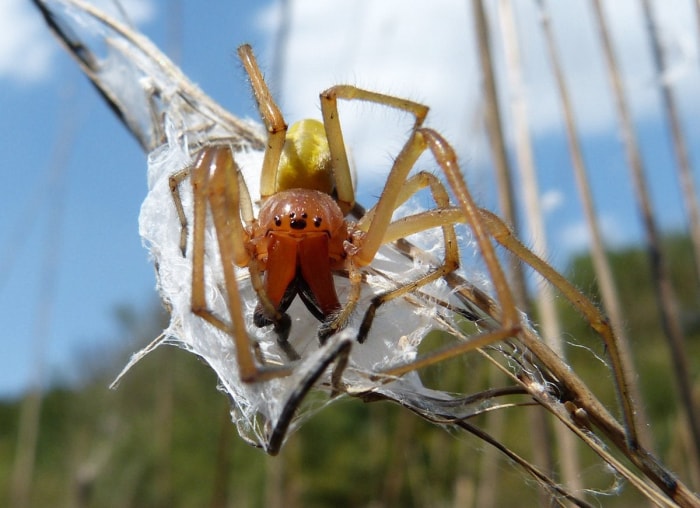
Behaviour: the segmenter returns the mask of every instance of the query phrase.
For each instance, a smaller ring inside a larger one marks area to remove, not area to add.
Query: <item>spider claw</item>
[[[328,339],[336,333],[337,333],[340,327],[338,323],[334,322],[336,321],[332,319],[323,322],[319,327],[317,336],[321,345],[324,345]]]
[[[377,308],[382,301],[376,297],[368,308],[358,331],[358,334],[356,339],[360,344],[364,343],[368,335],[374,319],[376,312]]]
[[[333,321],[327,322],[322,323],[318,328],[318,340],[321,344],[321,345],[325,344],[328,339],[334,335],[335,335],[338,330],[338,325],[334,326]]]
[[[254,311],[253,320],[256,327],[262,328],[269,325],[273,323],[272,319],[269,318],[265,313],[261,304],[259,302]]]
[[[265,314],[262,305],[258,304],[254,312],[254,323],[259,329],[272,324],[274,330],[277,335],[277,342],[284,352],[290,361],[295,361],[301,358],[289,342],[289,336],[291,328],[291,319],[287,313],[280,313],[278,318],[271,318]]]
[[[289,361],[296,361],[301,359],[301,357],[294,348],[288,341],[278,338],[277,342],[284,352],[287,357]]]
[[[187,241],[188,233],[186,225],[184,225],[181,230],[179,244],[181,253],[184,259],[187,257]]]
[[[275,320],[271,320],[273,324],[273,328],[278,336],[278,343],[288,343],[289,336],[291,328],[291,320],[288,314],[284,313],[281,313],[279,319]]]

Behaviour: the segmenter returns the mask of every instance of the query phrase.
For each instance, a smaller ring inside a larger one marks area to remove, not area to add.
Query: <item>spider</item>
[[[613,332],[602,313],[557,272],[518,241],[500,218],[474,204],[451,146],[439,133],[423,126],[429,108],[415,102],[346,85],[333,86],[320,94],[323,122],[306,118],[288,128],[270,93],[249,44],[237,50],[248,76],[268,137],[261,170],[261,205],[256,218],[250,193],[238,167],[232,146],[218,142],[202,147],[192,166],[170,176],[170,187],[181,225],[180,249],[185,253],[189,226],[179,194],[180,183],[190,176],[193,192],[192,284],[191,311],[232,338],[241,380],[248,384],[290,375],[299,356],[288,341],[291,321],[286,311],[297,295],[320,324],[317,337],[322,344],[346,326],[360,299],[363,268],[371,264],[382,245],[431,229],[442,228],[444,258],[428,272],[408,283],[372,297],[354,339],[361,344],[367,338],[378,308],[388,301],[411,293],[443,277],[462,300],[494,317],[496,323],[473,336],[403,364],[390,365],[374,377],[389,380],[501,340],[517,337],[546,365],[565,379],[558,356],[528,331],[521,318],[492,243],[493,239],[539,272],[564,294],[602,336],[611,357],[631,443],[636,438],[633,411]],[[376,205],[354,223],[345,218],[355,207],[353,184],[338,113],[338,100],[356,100],[372,102],[412,114],[415,122],[408,139],[395,160]],[[273,326],[279,343],[290,362],[280,365],[269,365],[248,334],[234,266],[247,268],[258,300],[253,321],[257,327]],[[337,362],[332,375],[333,393],[342,390],[341,374],[348,362],[349,342],[336,345],[303,380],[288,401],[268,443],[267,452],[275,454],[299,402],[331,362]],[[468,223],[493,284],[496,302],[479,293],[455,273],[460,261],[455,227],[458,223]],[[206,301],[204,275],[207,207],[211,213],[222,263],[228,321],[211,311]],[[429,187],[436,207],[392,221],[395,210],[415,193]],[[445,185],[434,175],[423,171],[408,176],[416,161],[427,149],[433,156],[459,206],[453,206]],[[348,299],[341,305],[332,275],[341,274],[349,279]]]
[[[453,213],[446,219],[440,216],[450,211],[449,194],[436,176],[425,172],[406,177],[425,147],[426,130],[420,129],[429,109],[418,103],[344,85],[334,87],[321,94],[323,121],[304,119],[288,128],[268,89],[250,46],[244,44],[237,51],[248,75],[268,136],[261,172],[261,202],[258,216],[254,217],[252,202],[247,186],[238,169],[232,149],[226,143],[205,146],[196,157],[193,166],[171,176],[170,185],[182,227],[180,246],[185,253],[188,224],[179,195],[179,185],[187,176],[191,178],[194,196],[192,311],[217,328],[231,335],[235,344],[242,382],[255,382],[290,374],[290,367],[259,365],[261,357],[248,338],[233,266],[247,267],[258,301],[253,320],[257,327],[274,326],[280,344],[291,361],[300,358],[288,341],[291,321],[286,311],[297,295],[320,324],[318,336],[321,343],[345,327],[359,300],[362,280],[361,268],[370,264],[382,244],[434,227],[442,227],[446,255],[441,264],[411,283],[376,296],[365,313],[357,335],[357,342],[365,342],[377,309],[384,303],[421,287],[454,271],[460,265]],[[353,183],[338,116],[338,99],[371,101],[412,113],[415,118],[413,135],[395,162],[378,203],[356,223],[345,219],[355,204]],[[205,242],[204,237],[207,205],[211,211],[223,264],[230,324],[213,313],[205,302],[204,271]],[[426,187],[430,188],[437,208],[392,222],[394,210],[413,194]],[[341,305],[335,289],[333,273],[347,274],[350,285],[347,301]]]

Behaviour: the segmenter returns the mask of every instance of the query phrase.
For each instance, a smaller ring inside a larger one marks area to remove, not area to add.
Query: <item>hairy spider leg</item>
[[[365,266],[371,263],[381,245],[401,235],[406,236],[435,227],[442,227],[445,245],[445,258],[442,265],[419,279],[400,288],[375,297],[365,315],[358,338],[361,342],[365,339],[377,308],[384,302],[415,290],[455,270],[458,266],[459,258],[453,224],[467,221],[472,227],[504,308],[503,335],[490,336],[486,341],[496,341],[511,335],[519,330],[519,320],[510,291],[490,241],[486,236],[474,210],[475,206],[465,185],[453,151],[447,142],[433,131],[421,127],[429,110],[427,106],[403,99],[369,91],[348,85],[341,85],[329,89],[321,94],[322,114],[334,163],[346,168],[348,164],[338,112],[338,99],[372,102],[408,112],[415,116],[413,133],[396,159],[378,202],[365,219],[360,220],[358,227],[365,232],[350,259],[351,266]],[[460,201],[465,217],[448,221],[439,219],[442,208],[449,206],[449,199],[443,185],[436,179],[430,184],[429,177],[419,176],[414,180],[408,179],[408,175],[418,158],[428,147],[445,173],[453,191]],[[425,185],[429,185],[438,209],[408,217],[392,223],[392,216],[398,206]],[[352,296],[332,327],[340,328],[353,310],[357,302]]]
[[[587,297],[547,263],[522,244],[503,221],[493,213],[475,205],[457,163],[453,149],[441,135],[431,129],[418,129],[413,149],[423,152],[428,147],[443,171],[460,204],[459,208],[445,208],[432,210],[404,218],[388,225],[383,241],[387,242],[435,227],[465,222],[469,224],[473,231],[492,278],[500,304],[502,326],[500,330],[489,332],[473,338],[467,343],[441,351],[402,367],[386,370],[387,374],[394,376],[429,365],[517,334],[520,328],[519,320],[512,296],[490,241],[489,236],[539,273],[559,290],[584,317],[601,337],[609,354],[615,379],[616,391],[621,404],[628,439],[632,444],[637,442],[637,431],[633,403],[629,395],[630,387],[629,373],[625,371],[612,327],[608,319]],[[556,364],[555,353],[542,343],[528,340],[528,336],[524,336],[525,344],[542,359],[551,359],[547,364]],[[406,200],[414,191],[411,185],[404,185],[397,196],[398,204]],[[375,211],[371,210],[359,223],[363,228],[366,222],[373,223]],[[371,306],[362,324],[372,317]]]
[[[228,150],[232,160],[231,148],[224,145],[213,145],[203,149],[196,158],[194,165],[179,171],[169,177],[169,185],[181,228],[179,245],[182,255],[186,257],[189,226],[182,202],[180,187],[182,181],[191,176],[194,167],[202,167],[202,170],[217,157],[216,153],[226,155],[220,150]],[[240,172],[236,170],[238,174],[238,183],[240,207],[240,219],[245,222],[246,227],[250,228],[254,220],[251,198],[244,180]],[[248,266],[252,286],[258,296],[260,302],[266,303],[267,308],[275,309],[265,292],[260,270],[255,259],[251,257],[245,264],[239,266]],[[275,329],[278,334],[278,341],[290,359],[298,359],[298,355],[288,343],[287,339],[291,322],[287,315],[279,314],[274,323]],[[199,283],[203,276],[203,261],[197,259],[196,265],[193,256],[193,283]],[[193,289],[193,298],[192,309],[195,313],[195,307],[200,308],[199,312],[212,314],[202,308],[206,309],[203,296],[195,294]],[[198,211],[195,203],[195,227],[200,224],[204,227],[205,223],[205,212]],[[197,232],[193,240],[193,251],[197,250],[204,240],[203,233]],[[211,315],[207,320],[219,329],[224,329],[223,321]],[[197,186],[193,182],[193,192],[196,196],[197,191],[206,192],[207,185],[201,183]],[[262,363],[262,355],[258,353],[258,360]],[[242,243],[247,237],[240,237]],[[212,321],[219,321],[218,325]]]
[[[246,232],[241,221],[239,172],[229,146],[219,145],[205,148],[198,157],[192,170],[191,177],[194,199],[193,249],[192,260],[192,312],[231,336],[235,345],[241,380],[245,382],[261,381],[289,375],[292,369],[287,366],[257,366],[243,316],[243,304],[236,279],[234,263],[239,266],[248,266],[251,258],[245,247]],[[206,219],[207,203],[210,208],[222,261],[227,307],[231,322],[226,322],[209,309],[206,302],[204,271]]]
[[[459,249],[454,224],[459,221],[443,222],[438,227],[442,228],[443,235],[444,257],[441,265],[433,269],[418,279],[402,285],[397,288],[375,296],[370,302],[358,331],[357,341],[361,343],[365,341],[377,311],[380,306],[389,301],[415,291],[424,286],[447,275],[459,267]],[[434,201],[436,205],[436,209],[407,216],[390,223],[387,227],[383,239],[383,243],[389,243],[412,234],[430,229],[422,218],[425,213],[440,215],[443,210],[450,208],[449,196],[444,186],[435,175],[422,171],[409,178],[402,186],[395,207],[399,206],[416,193],[425,187],[429,187]],[[357,227],[361,229],[371,227],[374,217],[374,208],[358,222]]]
[[[387,95],[361,89],[348,85],[338,85],[325,91],[320,94],[323,121],[331,155],[333,169],[335,176],[339,202],[345,213],[349,213],[354,201],[344,196],[343,192],[352,193],[351,172],[340,123],[337,103],[338,99],[351,100],[355,99],[375,103],[411,113],[415,118],[414,129],[422,125],[429,110],[427,106],[411,101]],[[391,210],[390,217],[392,212],[393,193],[399,189],[389,189],[385,187],[384,192],[389,192],[383,206]],[[376,244],[375,253],[381,243],[381,234],[365,239],[365,243]],[[347,204],[347,211],[343,206]]]
[[[181,199],[179,188],[180,184],[188,177],[190,176],[190,168],[188,167],[177,172],[169,176],[169,187],[180,223],[181,228],[180,233],[179,247],[183,257],[186,256],[186,247],[188,235],[188,223]]]
[[[263,122],[266,128],[268,135],[261,172],[261,196],[263,200],[276,192],[276,181],[280,158],[284,146],[287,130],[287,126],[282,114],[268,88],[256,60],[251,45],[245,44],[238,47],[238,55],[249,77],[252,90]]]
[[[491,235],[498,243],[529,265],[559,290],[577,311],[583,316],[590,326],[602,339],[609,356],[615,382],[616,391],[622,410],[628,441],[633,444],[638,441],[638,431],[630,386],[632,382],[630,378],[631,373],[626,370],[619,349],[613,328],[607,316],[597,307],[577,288],[546,262],[520,242],[507,225],[497,216],[488,210],[479,209],[483,223]]]
[[[370,264],[383,242],[383,237],[397,205],[397,196],[414,162],[399,163],[398,158],[393,167],[377,204],[374,208],[374,218],[371,227],[361,234],[355,234],[352,239],[357,241],[359,245],[354,245],[349,248],[347,266],[350,282],[350,291],[345,305],[333,320],[324,324],[319,332],[321,338],[329,336],[345,326],[358,303],[361,291],[360,285],[362,280],[359,268]],[[422,124],[429,110],[427,106],[415,102],[346,85],[339,85],[326,90],[320,94],[323,121],[336,179],[346,177],[349,181],[345,184],[351,187],[349,163],[338,112],[338,99],[347,100],[358,100],[375,103],[411,113],[414,117],[414,130]],[[450,233],[446,232],[446,242]]]
[[[501,309],[501,322],[499,328],[480,333],[466,342],[430,353],[411,362],[386,369],[383,374],[393,377],[434,364],[483,346],[511,337],[517,336],[521,328],[520,319],[511,293],[487,231],[483,225],[481,216],[469,192],[462,175],[453,149],[440,135],[433,130],[421,127],[416,129],[399,156],[395,165],[400,164],[406,165],[400,171],[405,174],[409,171],[415,161],[425,150],[429,150],[444,173],[451,190],[458,200],[460,214],[443,213],[436,210],[416,215],[398,226],[393,231],[385,227],[383,233],[387,237],[399,233],[408,234],[422,231],[443,223],[453,224],[457,222],[466,222],[472,230],[482,257],[489,271]],[[400,172],[392,170],[391,178]],[[372,224],[378,220],[377,210]],[[396,191],[396,201],[400,196],[400,191]]]
[[[292,188],[289,184],[281,183],[285,176],[285,170],[280,168],[280,160],[284,152],[286,142],[294,142],[295,136],[289,136],[287,132],[287,126],[282,115],[271,94],[258,65],[251,47],[247,44],[239,46],[238,53],[240,58],[249,77],[254,96],[258,105],[259,112],[268,132],[268,139],[261,174],[261,197],[263,201],[281,190]],[[329,161],[328,166],[320,169],[333,174],[333,187],[325,189],[317,189],[328,193],[335,192],[336,200],[344,215],[348,214],[355,202],[353,185],[349,166],[346,156],[345,163],[338,163],[334,160]],[[294,125],[301,131],[308,129],[318,130],[315,125],[317,121],[300,121]],[[301,182],[300,186],[306,188],[317,188],[307,182]],[[305,138],[306,132],[299,132],[301,138]],[[311,137],[316,138],[316,132]]]

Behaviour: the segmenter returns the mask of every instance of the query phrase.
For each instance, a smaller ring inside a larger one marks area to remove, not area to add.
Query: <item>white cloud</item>
[[[580,130],[589,134],[610,133],[617,125],[606,65],[603,57],[598,28],[590,1],[548,1],[551,25]],[[604,3],[603,9],[608,30],[611,37],[616,60],[620,68],[633,116],[640,122],[658,114],[658,92],[646,24],[638,0],[618,0]],[[562,128],[558,95],[551,71],[540,23],[540,15],[535,6],[536,2],[514,2],[517,13],[520,46],[527,83],[527,95],[534,131],[545,134]],[[669,62],[673,76],[678,76],[676,69],[698,69],[694,51],[679,52],[673,48],[697,46],[697,27],[690,3],[670,0],[656,5],[654,12],[662,39],[668,50]],[[688,72],[676,81],[676,85],[697,87],[698,70],[692,75]],[[498,52],[496,56],[499,67],[503,64]],[[696,100],[693,108],[700,109],[700,103]]]
[[[48,76],[51,68],[51,57],[58,48],[37,10],[26,0],[4,0],[0,4],[0,78],[7,78],[20,82],[35,82]]]
[[[566,225],[558,232],[558,244],[563,251],[572,253],[587,250],[592,242],[587,223],[582,219],[579,221],[573,222]],[[603,214],[598,217],[599,225],[603,239],[603,243],[608,247],[615,248],[630,242],[632,233],[629,228],[625,228],[617,217],[609,214]]]
[[[559,244],[564,251],[571,252],[577,252],[582,251],[588,248],[590,244],[590,237],[589,230],[586,223],[582,220],[577,222],[571,223],[562,228],[559,234],[561,240]]]
[[[37,9],[27,0],[1,0],[0,5],[0,79],[8,79],[21,83],[33,83],[49,78],[52,68],[52,60],[60,48],[57,42],[53,37]],[[136,24],[144,23],[153,18],[155,10],[151,1],[123,0],[122,5],[130,20]]]
[[[543,214],[547,215],[552,213],[560,209],[563,204],[565,200],[565,196],[563,192],[559,190],[555,189],[551,189],[544,192],[541,196],[541,210]]]
[[[284,93],[283,108],[290,120],[312,115],[319,116],[318,93],[333,84],[348,83],[420,101],[431,106],[429,124],[444,133],[457,147],[463,158],[472,162],[489,151],[482,145],[480,77],[476,56],[474,30],[469,3],[452,1],[420,2],[397,0],[316,3],[308,0],[292,2],[289,23],[289,39],[283,59],[285,67],[281,88]],[[617,126],[609,85],[590,1],[550,2],[552,25],[574,104],[580,131],[584,134],[611,133]],[[604,4],[618,59],[622,66],[633,112],[638,120],[658,114],[658,103],[645,28],[637,0],[620,0]],[[559,103],[543,39],[536,2],[515,2],[530,118],[535,136],[561,132]],[[370,146],[373,140],[385,140],[384,132],[392,128],[391,144],[354,152],[363,167],[386,166],[390,154],[395,153],[408,126],[377,108],[348,107],[356,111],[341,111],[346,135],[353,146]],[[662,33],[686,47],[695,36],[690,7],[679,1],[667,1],[659,17]],[[496,3],[488,3],[497,74],[504,76],[502,43],[496,19]],[[507,88],[501,79],[503,113],[508,118]],[[700,110],[700,104],[693,94],[690,107]],[[264,27],[272,32],[277,25],[269,21]],[[697,87],[697,72],[690,84]]]

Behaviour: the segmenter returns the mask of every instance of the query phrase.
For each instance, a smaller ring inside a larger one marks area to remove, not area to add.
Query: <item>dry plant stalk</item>
[[[557,50],[545,0],[540,0],[540,17],[546,44],[560,99],[572,163],[576,181],[591,239],[591,254],[597,281],[600,287],[603,306],[610,319],[612,327],[616,334],[620,352],[621,368],[630,392],[630,401],[634,404],[642,400],[639,387],[632,375],[634,368],[629,340],[626,331],[618,294],[605,250],[604,242],[596,212],[576,125],[573,109]],[[634,433],[643,435],[642,442],[649,446],[652,441],[647,432],[648,418],[645,416],[643,406],[638,406]]]
[[[675,377],[686,418],[696,456],[700,456],[700,422],[691,384],[685,343],[686,339],[680,320],[678,301],[671,282],[666,259],[662,249],[658,227],[655,220],[641,156],[623,86],[609,32],[600,0],[593,0],[594,11],[613,93],[622,136],[626,150],[631,177],[646,237],[648,255],[663,328],[674,365],[673,373]]]

